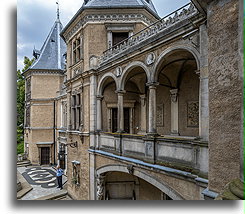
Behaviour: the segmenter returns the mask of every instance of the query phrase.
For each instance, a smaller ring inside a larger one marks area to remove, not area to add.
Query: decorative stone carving
[[[103,200],[104,194],[104,183],[105,177],[106,176],[101,175],[97,176],[96,182],[97,184],[97,200]]]
[[[178,95],[178,89],[172,89],[174,90],[170,90],[170,95],[171,93],[170,97],[171,95],[171,101],[175,103],[176,101],[177,103]]]
[[[137,46],[141,45],[143,46],[145,41],[163,32],[168,30],[171,27],[179,23],[180,21],[187,20],[194,16],[199,14],[199,13],[195,6],[191,3],[190,3],[185,6],[181,8],[177,11],[165,17],[157,22],[153,24],[141,31],[133,35],[127,39],[113,47],[104,52],[104,54],[100,57],[101,59],[100,60],[102,64],[109,61],[110,60],[132,47],[137,45]],[[155,62],[151,59],[153,55],[149,55],[149,59],[145,61],[149,65]],[[194,39],[193,42],[195,42]]]
[[[77,76],[82,73],[81,69],[74,69],[73,72],[74,77]]]
[[[147,55],[146,59],[146,63],[148,66],[153,64],[155,61],[156,57],[154,53],[151,53]]]
[[[127,167],[129,174],[133,175],[134,170],[134,166],[132,165],[128,165]]]
[[[90,69],[97,69],[99,62],[99,61],[98,57],[93,55],[93,56],[90,57],[89,63]]]
[[[188,105],[187,107],[188,111],[187,116],[187,126],[190,127],[199,127],[199,102],[197,101],[190,101],[189,103],[188,101]]]
[[[159,104],[155,107],[157,107],[156,110],[156,121],[157,127],[163,127],[164,125],[164,106],[163,104]]]
[[[123,70],[121,66],[120,66],[116,68],[115,73],[116,76],[119,77],[122,75]]]

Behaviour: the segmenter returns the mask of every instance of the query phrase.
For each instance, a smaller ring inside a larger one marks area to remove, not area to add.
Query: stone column
[[[149,122],[148,133],[151,134],[155,134],[157,133],[156,126],[156,95],[157,83],[153,83],[155,84],[151,84],[147,85],[149,86],[149,114],[148,118]]]
[[[146,95],[140,95],[141,112],[140,123],[140,129],[139,134],[145,134],[146,132],[146,113],[147,115],[146,106]]]
[[[118,97],[118,132],[120,132],[120,133],[124,131],[124,112],[123,103],[124,103],[123,101],[123,97],[126,92],[124,91],[117,91]]]
[[[178,89],[172,89],[174,90],[170,90],[171,102],[171,135],[177,135],[178,137],[179,133],[179,129],[178,122],[179,124],[178,109]]]
[[[97,131],[101,131],[102,129],[102,104],[103,96],[97,96]]]

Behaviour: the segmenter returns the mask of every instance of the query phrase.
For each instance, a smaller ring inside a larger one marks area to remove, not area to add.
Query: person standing
[[[56,170],[57,181],[58,185],[57,188],[60,188],[62,190],[63,189],[62,184],[62,180],[63,170],[59,167],[61,166],[57,165]]]

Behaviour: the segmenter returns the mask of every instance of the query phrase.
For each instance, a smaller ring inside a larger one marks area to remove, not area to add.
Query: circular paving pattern
[[[40,167],[34,167],[36,168],[26,169],[24,173],[22,173],[23,176],[28,182],[29,183],[33,185],[41,185],[41,187],[46,188],[54,188],[56,185],[57,187],[56,174],[53,170],[49,169],[44,169]]]

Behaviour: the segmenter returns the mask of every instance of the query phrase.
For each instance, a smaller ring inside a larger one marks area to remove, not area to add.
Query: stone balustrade
[[[208,146],[206,143],[202,143],[199,139],[192,137],[173,137],[169,136],[163,137],[150,137],[138,135],[121,134],[113,133],[100,133],[98,140],[98,149],[104,151],[123,156],[137,159],[151,163],[167,166],[177,169],[198,173],[202,175],[207,175],[208,169]]]
[[[101,57],[100,58],[100,64],[102,64],[106,62],[115,56],[122,53],[130,48],[142,43],[146,40],[163,32],[164,31],[166,31],[171,27],[175,25],[184,20],[190,19],[192,17],[198,14],[199,14],[199,12],[192,2],[188,4],[166,16],[160,20],[149,26],[141,31],[126,39],[116,45],[105,51]]]

